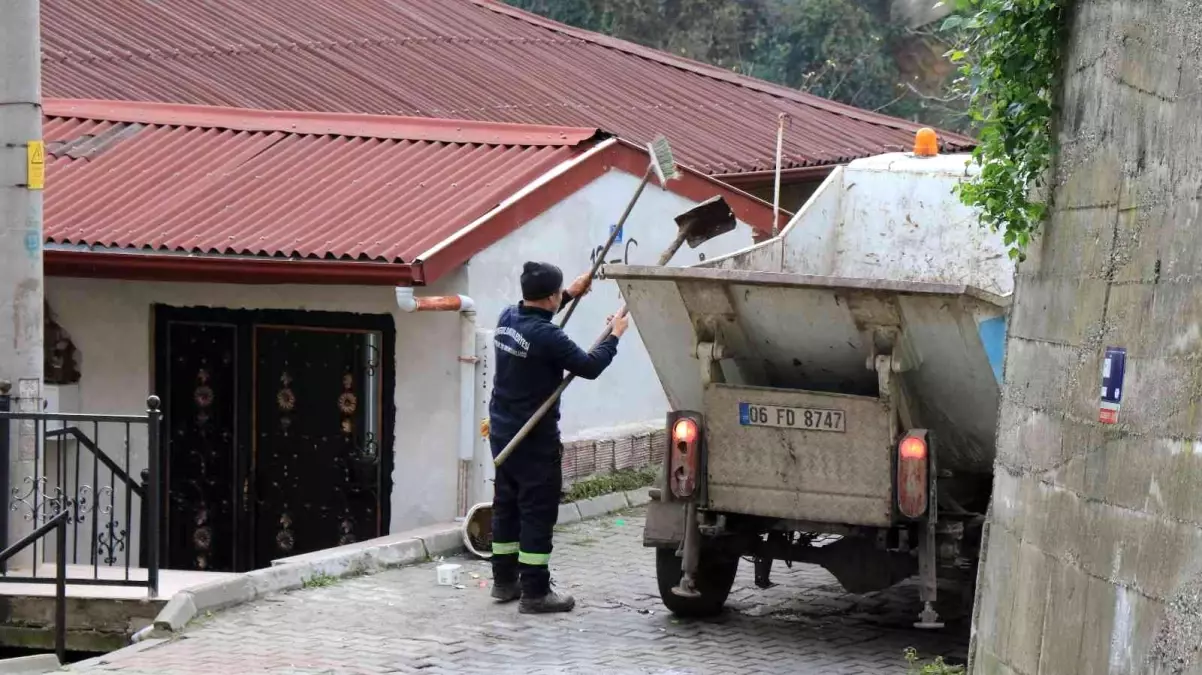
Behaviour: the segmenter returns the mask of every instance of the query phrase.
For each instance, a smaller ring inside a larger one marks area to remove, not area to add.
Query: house
[[[166,413],[167,565],[242,570],[279,557],[453,517],[468,503],[490,497],[484,442],[474,432],[487,397],[489,328],[501,306],[515,299],[519,264],[527,258],[551,259],[571,274],[586,268],[646,167],[643,144],[661,132],[671,140],[685,177],[644,194],[611,259],[650,263],[674,232],[671,217],[716,194],[726,197],[740,220],[739,230],[679,255],[676,265],[741,247],[772,228],[771,199],[779,115],[788,115],[782,153],[783,207],[799,205],[832,168],[849,160],[908,147],[918,126],[535,17],[492,0],[231,0],[222,3],[42,0],[43,74],[49,166],[45,213],[50,401],[60,410],[127,412],[141,409],[149,392],[162,396]],[[637,339],[628,339],[612,371],[601,382],[574,384],[565,398],[564,432],[594,437],[597,428],[656,418],[667,402]],[[575,339],[588,344],[619,300],[615,289],[601,283],[568,328]],[[406,312],[425,295],[471,297],[475,312]],[[963,149],[972,140],[941,133],[946,149]]]
[[[616,39],[559,24],[493,0],[231,0],[224,2],[145,2],[141,0],[43,0],[43,89],[50,97],[158,101],[269,109],[368,113],[607,129],[623,139],[642,144],[661,132],[673,142],[681,163],[772,201],[779,114],[788,115],[782,151],[782,206],[795,211],[833,168],[857,158],[909,149],[918,124],[859,109]],[[945,152],[963,150],[975,143],[969,138],[941,131]]]
[[[255,110],[149,102],[47,99],[43,126],[49,165],[45,202],[45,292],[56,366],[50,369],[48,398],[62,412],[117,413],[140,410],[151,392],[164,401],[164,566],[177,569],[238,570],[268,565],[271,560],[453,518],[469,503],[490,499],[491,458],[477,428],[488,398],[490,330],[501,309],[518,298],[518,274],[525,259],[549,260],[571,275],[586,271],[648,166],[647,150],[596,129],[324,112]],[[773,224],[771,205],[687,167],[679,180],[648,186],[609,257],[647,264],[675,237],[674,216],[717,194],[725,198],[740,221],[736,230],[678,255],[677,265],[742,248]],[[665,396],[634,328],[602,380],[574,384],[565,397],[564,432],[654,418],[666,410]],[[614,285],[599,281],[567,329],[578,342],[590,344],[620,301]],[[450,311],[411,311],[425,295],[452,298],[435,304]],[[139,438],[127,470],[134,476],[147,464]]]

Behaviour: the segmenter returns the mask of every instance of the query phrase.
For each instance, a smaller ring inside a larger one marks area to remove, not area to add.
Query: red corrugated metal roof
[[[831,165],[859,157],[909,148],[918,125],[847,106],[614,39],[566,27],[489,0],[211,0],[204,2],[146,2],[142,0],[42,0],[44,91],[50,97],[169,101],[254,108],[379,113],[413,116],[603,128],[642,143],[663,132],[673,143],[680,161],[717,176],[770,170],[773,166],[777,117],[782,111],[793,118],[785,145],[785,168]],[[971,139],[944,133],[947,149],[963,149]]]
[[[146,279],[282,283],[430,283],[611,169],[642,176],[649,160],[645,150],[591,129],[329,113],[300,113],[155,103],[47,99],[43,129],[49,162],[45,201],[46,266],[48,274]],[[772,208],[762,201],[686,167],[665,189],[697,202],[722,194],[741,220],[765,232],[771,228]]]
[[[407,262],[485,214],[524,185],[583,152],[597,132],[591,129],[549,129],[464,122],[436,124],[429,120],[312,113],[292,119],[275,113],[161,104],[124,104],[47,101],[44,135],[50,157],[45,202],[45,233],[49,243],[178,252]]]

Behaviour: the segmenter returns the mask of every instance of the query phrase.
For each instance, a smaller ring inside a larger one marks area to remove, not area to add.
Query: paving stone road
[[[947,614],[948,628],[936,634],[909,628],[918,610],[917,590],[911,585],[868,596],[848,596],[822,568],[797,565],[790,571],[780,562],[773,571],[776,587],[762,591],[753,585],[751,563],[743,563],[725,615],[709,622],[676,620],[660,605],[655,584],[653,552],[641,547],[642,512],[636,511],[563,527],[557,535],[553,566],[557,584],[577,596],[578,609],[569,615],[528,617],[517,613],[515,604],[496,606],[488,597],[488,568],[477,560],[459,559],[468,571],[463,589],[436,586],[434,563],[400,569],[275,596],[201,620],[178,639],[71,672],[137,675],[237,674],[242,675],[336,675],[396,673],[622,673],[671,674],[774,673],[863,675],[906,672],[901,656],[905,647],[962,661],[967,647],[967,610],[957,616]]]

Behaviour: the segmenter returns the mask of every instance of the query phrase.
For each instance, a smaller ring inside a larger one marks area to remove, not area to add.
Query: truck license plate
[[[846,433],[846,414],[842,411],[836,410],[751,404],[742,401],[739,405],[740,424],[744,426],[755,426]]]

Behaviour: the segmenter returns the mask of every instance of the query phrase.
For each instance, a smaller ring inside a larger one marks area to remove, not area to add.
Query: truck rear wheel
[[[673,548],[656,548],[656,568],[658,585],[662,602],[673,614],[688,618],[700,618],[714,616],[721,612],[735,579],[739,560],[738,556],[703,550],[699,558],[695,583],[701,596],[689,598],[677,595],[671,590],[679,584],[682,574],[682,560]]]

